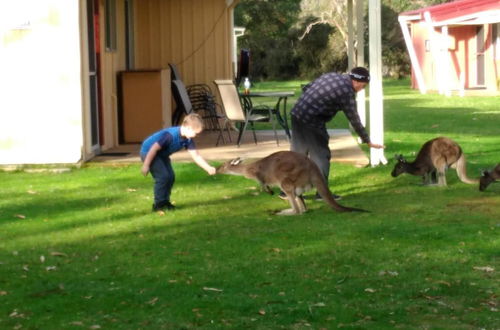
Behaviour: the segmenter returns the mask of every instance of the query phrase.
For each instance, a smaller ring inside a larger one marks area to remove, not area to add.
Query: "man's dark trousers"
[[[309,126],[299,121],[293,115],[291,116],[292,132],[291,151],[297,152],[307,156],[317,165],[325,178],[327,183],[329,174],[330,166],[331,152],[329,146],[329,136],[325,127],[321,128],[317,128]]]

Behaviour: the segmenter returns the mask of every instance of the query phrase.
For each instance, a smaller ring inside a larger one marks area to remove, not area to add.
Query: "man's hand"
[[[376,144],[371,142],[369,144],[368,142],[368,146],[371,148],[380,149],[385,149],[385,145]]]
[[[149,166],[148,166],[144,164],[141,169],[141,173],[145,176],[147,176],[147,175],[149,171]]]

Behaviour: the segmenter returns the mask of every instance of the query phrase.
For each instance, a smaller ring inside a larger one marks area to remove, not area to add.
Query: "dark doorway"
[[[87,16],[88,38],[89,79],[90,109],[91,147],[93,152],[100,152],[100,146],[103,141],[102,137],[100,100],[100,85],[99,68],[100,60],[99,31],[99,11],[98,0],[87,0]]]

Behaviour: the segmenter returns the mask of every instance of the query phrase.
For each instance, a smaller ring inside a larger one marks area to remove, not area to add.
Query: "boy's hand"
[[[141,173],[145,176],[147,176],[147,175],[149,171],[149,166],[145,165],[143,165],[141,169]]]
[[[207,173],[210,175],[215,175],[216,173],[216,168],[214,167],[210,167],[207,169]]]

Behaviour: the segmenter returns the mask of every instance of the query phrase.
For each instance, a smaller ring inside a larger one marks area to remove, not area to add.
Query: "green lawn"
[[[175,163],[176,181],[173,198],[178,210],[162,215],[151,213],[152,179],[140,176],[140,164],[113,167],[94,164],[61,173],[0,172],[0,329],[191,329],[195,328],[262,329],[402,328],[418,329],[500,329],[499,303],[500,287],[500,184],[493,184],[482,194],[476,185],[461,184],[453,170],[448,173],[448,187],[423,187],[419,177],[403,176],[393,179],[389,174],[394,163],[391,158],[389,165],[362,169],[334,162],[330,179],[332,190],[344,197],[341,204],[369,209],[368,214],[343,214],[332,211],[320,202],[308,201],[309,212],[301,216],[277,217],[273,212],[287,207],[286,203],[259,191],[256,183],[240,177],[210,176],[193,164]],[[385,82],[385,118],[387,157],[401,152],[411,159],[424,141],[440,135],[451,137],[461,144],[468,159],[468,176],[478,177],[480,170],[493,167],[500,159],[500,111],[497,97],[447,97],[436,95],[421,95],[407,87],[408,80]],[[267,83],[257,87],[274,91],[284,83]],[[348,127],[340,113],[334,126]],[[293,82],[283,88],[299,87],[302,82]]]

